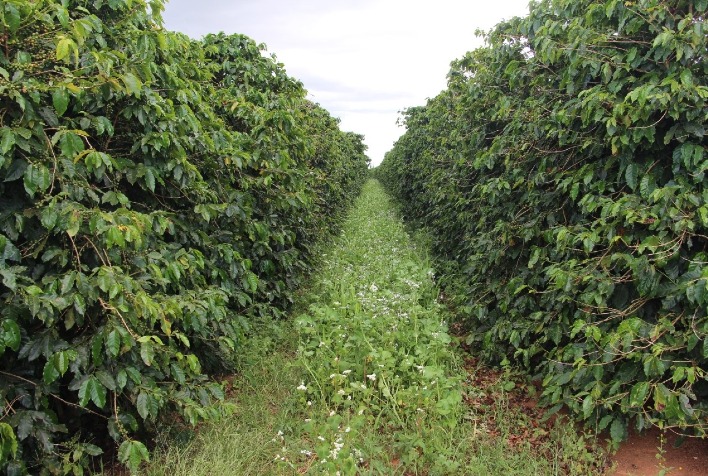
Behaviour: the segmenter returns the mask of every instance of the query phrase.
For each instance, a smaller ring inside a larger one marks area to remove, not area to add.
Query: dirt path
[[[708,440],[686,439],[680,447],[674,447],[675,435],[666,435],[662,445],[661,434],[658,430],[653,430],[642,435],[632,434],[629,440],[623,444],[612,459],[616,465],[615,471],[610,476],[656,476],[664,469],[667,476],[708,476]]]

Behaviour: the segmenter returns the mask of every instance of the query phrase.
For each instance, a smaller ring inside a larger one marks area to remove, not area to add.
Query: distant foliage
[[[229,357],[242,341],[253,318],[284,311],[307,266],[311,245],[329,233],[333,223],[361,188],[368,164],[361,136],[342,132],[326,111],[306,100],[304,88],[247,36],[210,35],[201,42],[161,29],[162,0],[8,0],[0,4],[0,403],[0,472],[4,474],[81,474],[91,458],[116,443],[118,459],[134,470],[148,455],[145,438],[162,417],[177,414],[192,424],[224,415],[223,388],[208,376],[226,370]]]
[[[555,410],[564,405],[621,441],[630,421],[640,429],[655,425],[705,435],[708,428],[708,207],[706,135],[708,84],[706,1],[545,0],[533,5],[529,17],[500,23],[486,37],[487,45],[453,63],[447,89],[423,106],[406,111],[407,130],[376,172],[404,204],[407,216],[435,232],[434,251],[442,262],[443,280],[470,328],[468,341],[490,361],[514,360],[543,379],[543,400]]]

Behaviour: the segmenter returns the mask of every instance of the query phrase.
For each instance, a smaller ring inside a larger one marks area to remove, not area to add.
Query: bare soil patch
[[[613,476],[657,476],[663,469],[666,476],[708,476],[708,440],[702,440],[694,438],[686,438],[679,447],[674,447],[678,436],[669,432],[664,433],[663,442],[661,430],[653,429],[641,434],[632,433],[627,441],[621,445],[618,451],[611,459],[615,464],[615,470],[609,474]]]

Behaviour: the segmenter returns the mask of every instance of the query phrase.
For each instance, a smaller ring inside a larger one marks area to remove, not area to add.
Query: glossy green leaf
[[[51,183],[51,176],[49,171],[45,166],[32,164],[28,166],[24,173],[23,179],[25,190],[32,198],[36,192],[43,192],[47,190]]]
[[[155,355],[155,351],[153,343],[150,341],[145,341],[141,343],[140,354],[142,360],[147,366],[151,366],[153,362]]]
[[[128,93],[133,95],[140,96],[141,89],[142,87],[142,83],[139,78],[132,73],[126,73],[121,79],[125,86]]]
[[[7,127],[2,127],[0,130],[0,153],[4,154],[8,153],[15,144],[16,140],[15,135],[11,129]]]
[[[0,324],[0,337],[4,347],[8,347],[14,351],[18,351],[21,343],[21,333],[20,328],[16,321],[12,319],[4,319]]]
[[[86,406],[91,400],[98,408],[102,408],[106,405],[107,390],[95,376],[91,376],[84,381],[79,388],[78,397],[79,395],[79,404],[82,406]]]
[[[63,88],[56,88],[52,94],[52,99],[54,108],[58,116],[63,116],[66,111],[68,107],[69,101],[70,96],[67,90]]]
[[[636,190],[637,186],[638,174],[639,176],[638,167],[636,164],[633,163],[628,165],[626,169],[625,176],[628,185],[632,190]]]
[[[110,331],[106,337],[106,349],[109,355],[113,357],[117,357],[120,351],[121,339],[120,333],[115,329]]]
[[[131,440],[125,440],[120,446],[118,452],[118,458],[121,463],[125,464],[132,473],[137,473],[142,463],[149,461],[149,453],[145,445],[139,441]]]
[[[45,384],[50,384],[60,377],[60,373],[56,368],[55,363],[50,358],[45,364],[43,372],[43,380]]]

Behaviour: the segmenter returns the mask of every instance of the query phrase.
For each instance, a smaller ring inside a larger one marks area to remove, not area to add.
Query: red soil
[[[610,472],[609,476],[657,476],[662,469],[666,469],[665,476],[708,476],[708,440],[702,440],[694,438],[688,438],[677,448],[673,446],[677,437],[671,433],[666,433],[662,444],[660,431],[656,428],[641,434],[632,434],[627,442],[621,445],[619,451],[611,458],[615,465],[615,470]]]

